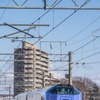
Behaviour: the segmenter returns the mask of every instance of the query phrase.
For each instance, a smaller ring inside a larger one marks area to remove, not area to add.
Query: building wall
[[[14,74],[15,72],[14,77],[14,95],[16,95],[22,92],[29,91],[31,91],[38,88],[42,88],[46,86],[49,86],[50,83],[49,78],[49,73],[48,71],[49,67],[49,63],[48,54],[46,52],[42,51],[36,46],[35,46],[28,42],[23,42],[22,47],[23,48],[19,48],[15,49],[14,54],[15,54],[14,57],[15,61],[14,62]],[[20,60],[21,61],[16,61],[16,60]]]

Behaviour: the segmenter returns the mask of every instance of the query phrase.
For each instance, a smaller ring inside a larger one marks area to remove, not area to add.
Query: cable
[[[95,49],[95,50],[100,49],[100,47],[92,49],[85,51],[84,52],[84,53],[92,51]],[[76,54],[83,53],[81,52],[76,52],[78,53],[74,53],[74,56]]]
[[[92,22],[79,32],[70,38],[65,42],[67,42],[71,40],[80,34],[88,28],[93,24],[99,19],[100,19],[100,16],[98,17]]]
[[[75,5],[76,6],[78,7],[77,3],[73,0],[72,1]]]
[[[10,57],[6,63],[1,67],[0,68],[1,70],[4,66],[5,68],[5,66],[13,56],[14,55],[10,56]],[[10,67],[12,67],[12,65],[2,74],[2,75],[8,70],[9,70]],[[21,44],[21,41],[17,47],[18,49]],[[21,40],[23,41],[26,35],[25,35],[23,39]]]
[[[85,5],[89,2],[86,2],[87,0],[85,2],[79,9],[78,9],[72,13],[63,20],[53,28],[48,32],[40,39],[33,44],[34,45],[35,44],[45,37],[55,29],[59,26],[64,22],[67,20],[79,10]],[[90,1],[92,0],[89,0]]]
[[[0,22],[3,17],[7,9],[6,8],[0,18]],[[9,0],[7,4],[7,6],[8,6],[11,0]],[[6,56],[3,58],[4,59]]]
[[[0,22],[3,17],[7,9],[4,9],[4,10],[0,18]],[[7,4],[7,6],[8,6],[11,0],[9,0]]]
[[[22,6],[29,0],[25,0],[21,6]]]
[[[12,0],[18,7],[19,5],[15,0]],[[21,5],[22,6],[29,0],[25,0]]]
[[[51,32],[60,25],[69,18],[73,15],[86,4],[90,1],[92,0],[87,0],[89,1],[86,0],[82,6],[71,14],[62,21],[52,29],[46,34],[43,36],[43,38]],[[38,42],[39,41],[41,40],[38,40],[38,41],[34,43],[34,44]],[[61,67],[59,67],[61,68],[65,67],[63,66]],[[56,70],[55,68],[54,70]],[[64,58],[65,60],[65,57]],[[58,68],[58,69],[59,69],[59,68]]]
[[[54,6],[57,2],[59,0],[55,0],[51,6]]]
[[[43,38],[51,32],[60,25],[73,15],[75,14],[73,13],[75,13],[81,8],[86,4],[88,3],[87,0],[86,0],[84,4],[78,9],[77,10],[77,11],[75,11],[62,21],[52,29],[46,34],[43,36]],[[39,19],[45,15],[45,14],[51,10],[52,9],[49,10],[44,14],[40,17],[39,18]],[[38,41],[42,40],[40,39],[36,42],[35,41],[35,45]],[[63,0],[59,1],[61,2]],[[36,22],[38,19],[35,21]],[[92,0],[88,0],[90,1]],[[57,4],[58,4],[58,3],[57,2]],[[8,69],[7,68],[7,70],[8,70]]]
[[[88,28],[98,20],[100,19],[100,16],[98,17],[94,20],[88,25],[79,32],[70,38],[65,42],[67,42],[71,40],[75,37],[80,34]],[[85,39],[81,39],[83,40],[77,41],[78,42],[83,41]],[[72,45],[76,43],[75,41],[73,44],[68,44],[71,45]],[[66,57],[67,56],[63,57],[66,58]],[[88,38],[87,36],[86,38]],[[65,49],[64,47],[63,49]],[[68,45],[67,44],[67,46],[68,46]]]
[[[53,71],[55,71],[66,66],[67,68],[67,65],[64,65],[64,66],[57,68],[53,69]]]
[[[72,13],[63,20],[58,24],[54,27],[41,38],[33,44],[33,45],[40,41],[42,39],[50,33],[59,26],[68,19],[73,15],[85,5],[90,1],[92,0],[86,0],[81,7]],[[31,47],[32,47],[32,46],[31,45]]]
[[[77,49],[73,51],[73,53],[77,51],[86,46],[92,42],[99,38],[100,37],[97,37],[93,39],[82,46]]]
[[[93,54],[80,59],[72,63],[75,63],[81,60],[86,59],[90,57],[94,56],[100,53],[100,52],[95,53]]]
[[[60,1],[56,3],[53,7],[47,11],[42,15],[38,18],[31,24],[33,24],[39,20],[43,17],[49,12],[53,9],[52,8],[53,8],[59,4],[62,0],[60,0]]]
[[[84,64],[95,64],[100,63],[100,61],[95,61],[97,62],[87,62]]]
[[[83,41],[89,38],[90,38],[91,35],[88,35],[88,36],[80,40],[73,43],[67,45],[67,46],[74,45]]]
[[[37,28],[34,28],[34,29],[38,35],[40,37],[41,37],[40,33],[35,29]]]
[[[76,64],[80,64],[84,65],[87,64],[95,64],[100,63],[100,61],[95,61],[97,62],[85,62],[81,63],[77,62]]]

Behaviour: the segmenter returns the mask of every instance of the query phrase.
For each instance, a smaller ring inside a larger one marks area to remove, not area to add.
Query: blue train
[[[55,85],[44,89],[36,90],[32,92],[28,92],[19,94],[16,96],[15,96],[14,100],[82,100],[82,96],[81,92],[80,92],[74,87],[70,85],[62,84],[57,84],[59,85]]]

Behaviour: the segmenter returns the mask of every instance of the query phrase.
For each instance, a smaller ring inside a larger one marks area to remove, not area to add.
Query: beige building
[[[14,61],[15,59],[14,64],[14,95],[16,95],[22,92],[29,91],[31,91],[38,88],[42,88],[46,86],[50,85],[49,80],[49,74],[48,70],[49,66],[49,61],[48,54],[45,52],[40,50],[37,46],[32,44],[28,42],[25,42],[25,40],[22,44],[22,48],[19,48],[15,49],[14,54]]]

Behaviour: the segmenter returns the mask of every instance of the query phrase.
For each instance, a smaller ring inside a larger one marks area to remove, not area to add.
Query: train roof
[[[44,89],[33,90],[35,91],[25,92],[17,95],[17,96],[24,95],[30,95],[41,94],[48,93],[52,93],[51,90],[52,92],[55,88],[57,91],[57,88],[64,88],[69,89],[73,89],[74,93],[75,94],[77,94],[75,95],[82,93],[80,91],[75,88],[75,87],[71,85],[61,84],[58,84],[51,86],[43,88]],[[15,96],[15,97],[16,97],[16,96]]]
[[[61,91],[61,88],[66,90],[67,91],[71,91],[69,90],[73,91],[73,94],[77,94],[75,95],[82,93],[80,91],[73,86],[72,85],[63,84],[59,84],[55,85],[48,89],[47,90],[46,92],[51,92],[51,90],[53,94],[55,89],[55,92],[58,91],[59,88]]]

